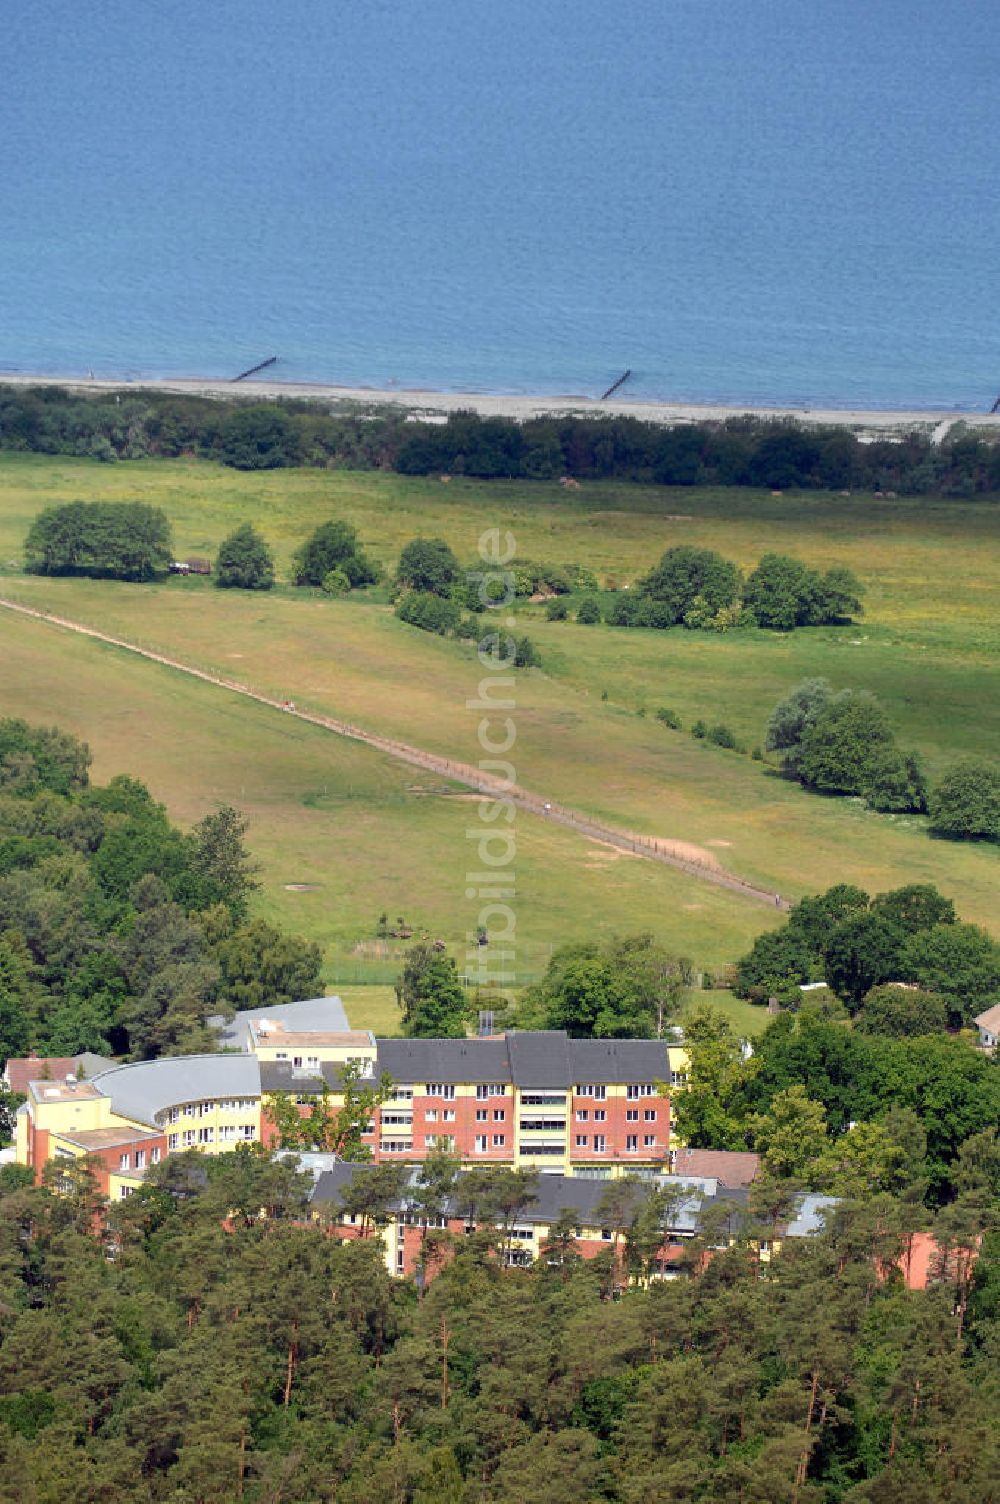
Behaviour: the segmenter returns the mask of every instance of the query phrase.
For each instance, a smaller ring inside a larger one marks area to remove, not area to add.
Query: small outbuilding
[[[996,1004],[976,1017],[974,1021],[979,1031],[979,1041],[980,1047],[992,1054],[996,1051],[997,1044],[1000,1039],[1000,1004]]]

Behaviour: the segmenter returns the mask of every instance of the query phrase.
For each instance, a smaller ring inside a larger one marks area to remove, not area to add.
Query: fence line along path
[[[91,638],[230,692],[343,737],[363,743],[398,760],[448,778],[483,795],[510,799],[516,806],[551,823],[563,826],[610,846],[663,864],[775,908],[789,909],[788,900],[724,870],[717,862],[701,861],[681,853],[682,842],[652,837],[610,826],[590,816],[482,772],[474,765],[450,759],[317,712],[303,709],[254,689],[245,683],[216,674],[78,622],[0,596],[0,608]]]

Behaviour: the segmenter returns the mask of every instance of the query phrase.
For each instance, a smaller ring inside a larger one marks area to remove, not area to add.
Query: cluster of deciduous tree
[[[707,1006],[696,1008],[684,1021],[690,1063],[687,1087],[671,1099],[679,1136],[694,1147],[758,1150],[761,1154],[765,1180],[853,1197],[888,1192],[905,1196],[912,1204],[945,1205],[986,1185],[993,1199],[1000,1190],[1000,1071],[966,1038],[937,1033],[906,1037],[866,1034],[807,1002],[797,1013],[781,1013],[747,1051],[723,1014]]]
[[[392,468],[409,475],[447,473],[486,478],[617,478],[667,485],[729,485],[777,488],[888,490],[905,494],[970,495],[1000,490],[1000,445],[988,435],[957,430],[941,446],[918,434],[864,444],[842,427],[804,429],[791,422],[748,417],[670,427],[626,417],[545,418],[522,422],[458,412],[442,423],[414,423],[393,409],[345,415],[326,411],[321,403],[289,400],[233,402],[134,389],[113,397],[82,397],[58,388],[0,388],[0,449],[89,456],[107,461],[197,454],[246,470],[294,466]]]
[[[836,693],[825,679],[803,680],[774,708],[766,729],[766,747],[781,754],[783,769],[807,787],[821,792],[862,796],[870,808],[890,812],[923,812],[927,806],[927,784],[918,755],[904,752],[898,747],[888,716],[872,694],[846,689]]]
[[[293,556],[293,580],[296,585],[322,588],[329,595],[343,595],[353,588],[373,584],[380,576],[379,567],[366,555],[359,542],[356,529],[350,524],[341,520],[331,520],[318,526]],[[218,587],[260,590],[270,589],[275,581],[275,566],[272,552],[263,538],[250,524],[243,524],[224,540],[217,556],[215,582]]]
[[[79,501],[43,510],[33,522],[25,542],[26,567],[29,572],[47,575],[78,575],[146,582],[166,572],[172,559],[170,526],[162,510],[136,502],[119,503]]]
[[[833,567],[821,575],[790,556],[767,554],[745,580],[737,566],[712,550],[681,545],[667,550],[657,566],[631,590],[616,594],[605,616],[610,625],[667,629],[674,626],[721,631],[758,627],[788,631],[800,626],[845,623],[861,612],[862,586],[847,568]],[[592,608],[588,617],[578,616],[579,620],[598,620]]]
[[[437,1232],[426,1233],[424,1261],[440,1270],[424,1291],[387,1275],[376,1229],[387,1217],[388,1185],[351,1205],[368,1235],[344,1244],[304,1220],[309,1181],[290,1166],[243,1152],[208,1159],[172,1155],[128,1201],[103,1209],[84,1166],[60,1167],[64,1192],[23,1186],[10,1170],[0,1171],[0,1240],[5,1278],[0,1353],[0,1500],[3,1504],[152,1503],[271,1504],[280,1499],[350,1504],[634,1504],[671,1500],[789,1504],[980,1504],[994,1496],[1000,1460],[1000,1401],[994,1360],[1000,1336],[1000,1276],[995,1239],[988,1233],[972,1273],[971,1251],[991,1209],[981,1192],[937,1217],[941,1252],[928,1290],[908,1291],[893,1267],[927,1214],[889,1196],[844,1204],[819,1236],[787,1241],[765,1266],[754,1254],[753,1240],[773,1235],[780,1197],[764,1195],[726,1228],[707,1228],[686,1247],[687,1278],[647,1284],[642,1275],[661,1228],[630,1215],[627,1194],[608,1198],[615,1241],[593,1261],[576,1257],[570,1223],[557,1225],[541,1260],[529,1270],[503,1267],[510,1208],[524,1203],[525,1190],[462,1176],[483,1232],[457,1240],[449,1261]],[[431,1220],[440,1199],[432,1182],[416,1194]],[[94,1217],[104,1219],[106,1236],[93,1237]],[[639,1282],[622,1290],[626,1268]]]
[[[675,1022],[694,975],[690,959],[670,953],[646,933],[613,939],[605,944],[590,941],[564,946],[555,952],[542,979],[525,993],[518,1010],[518,1026],[545,1029],[562,1029],[575,1038],[658,1038]]]
[[[870,1008],[874,988],[880,992],[879,1016],[884,1016],[886,1032],[901,1034],[920,1032],[905,1021],[906,1009],[885,1008],[881,992],[889,984],[903,984],[912,989],[912,1016],[938,1027],[962,1025],[1000,999],[1000,945],[977,926],[957,921],[954,905],[931,885],[913,884],[872,897],[856,886],[841,884],[796,903],[783,927],[762,934],[736,966],[735,988],[738,994],[762,1002],[773,994],[786,1004],[799,1005],[801,985],[823,979],[853,1014],[860,1009],[866,1028],[876,1030],[875,1011]]]
[[[70,1055],[86,1049],[140,1058],[212,1048],[215,1036],[205,1021],[218,1012],[314,995],[320,988],[319,948],[248,915],[248,902],[256,881],[244,844],[244,823],[232,808],[221,808],[184,833],[173,825],[142,783],[121,775],[102,787],[89,785],[87,747],[63,733],[0,720],[0,1061],[35,1050],[43,1054]]]
[[[404,1034],[413,1037],[464,1037],[479,1006],[494,1014],[494,1027],[501,1028],[515,1022],[518,1028],[565,1030],[573,1038],[660,1038],[677,1018],[694,976],[690,960],[667,951],[646,932],[598,943],[589,940],[557,948],[542,978],[519,999],[514,1016],[510,1002],[485,990],[471,1001],[462,985],[455,962],[440,944],[419,943],[408,950],[396,989]]]
[[[1000,767],[979,759],[965,759],[953,766],[929,789],[918,755],[900,750],[886,712],[871,693],[846,689],[835,693],[826,679],[803,680],[774,708],[766,729],[766,747],[781,754],[784,769],[805,786],[822,792],[861,796],[872,809],[890,812],[927,812],[932,833],[958,839],[1000,840]]]
[[[493,630],[485,631],[478,618],[491,606],[505,603],[518,592],[512,571],[506,580],[502,571],[463,571],[451,547],[444,539],[420,537],[407,544],[400,555],[395,582],[397,595],[395,613],[401,621],[441,636],[455,635],[470,641],[478,641],[480,650],[515,668],[527,668],[540,664],[539,654],[528,636],[515,637]],[[522,591],[535,578],[538,566],[530,566],[521,577]],[[495,582],[498,594],[494,597],[489,587]]]

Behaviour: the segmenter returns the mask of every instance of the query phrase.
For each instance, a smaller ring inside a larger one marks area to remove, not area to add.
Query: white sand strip
[[[584,395],[508,395],[499,393],[453,392],[395,388],[382,389],[253,379],[238,383],[208,378],[171,378],[129,381],[88,378],[0,374],[0,385],[63,385],[75,391],[96,393],[146,389],[182,394],[244,400],[281,397],[373,407],[390,405],[406,409],[412,416],[435,417],[458,411],[474,411],[483,416],[502,416],[521,420],[545,416],[626,416],[663,424],[721,420],[742,415],[793,420],[805,425],[846,427],[860,434],[886,437],[911,432],[945,435],[954,423],[1000,432],[1000,415],[970,410],[881,410],[709,405],[634,399],[618,394],[606,403]]]

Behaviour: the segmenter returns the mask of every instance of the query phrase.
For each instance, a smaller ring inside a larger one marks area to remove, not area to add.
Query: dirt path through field
[[[299,708],[256,690],[245,683],[218,675],[72,620],[0,597],[0,608],[91,638],[252,700],[267,707],[371,747],[404,762],[463,784],[481,795],[510,799],[516,806],[540,818],[571,829],[591,839],[683,871],[693,877],[737,892],[752,900],[785,910],[790,906],[787,900],[723,870],[714,853],[680,840],[651,837],[609,826],[587,815],[489,775],[473,765],[448,759],[329,716]]]

